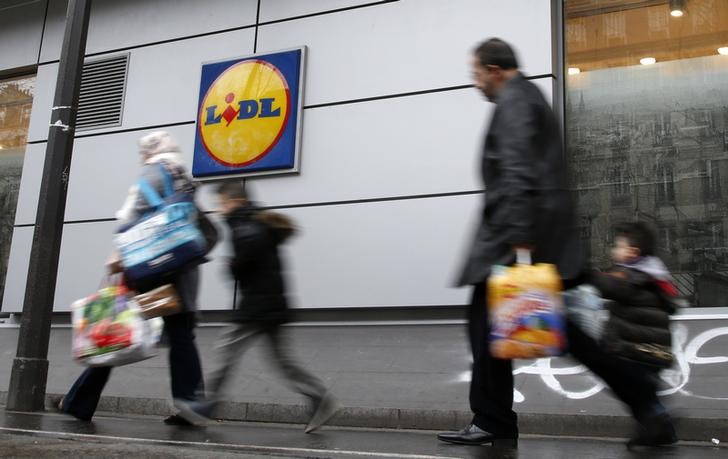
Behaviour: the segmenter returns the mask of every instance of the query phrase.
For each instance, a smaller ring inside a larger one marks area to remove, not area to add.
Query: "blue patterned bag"
[[[164,183],[164,196],[160,197],[154,188],[144,179],[140,179],[138,183],[139,189],[152,210],[130,225],[122,226],[118,231],[114,239],[121,256],[121,261],[126,277],[133,282],[148,280],[171,273],[190,263],[203,258],[206,252],[206,242],[197,224],[197,211],[192,194],[183,192],[175,192],[169,172],[160,163],[160,168]]]

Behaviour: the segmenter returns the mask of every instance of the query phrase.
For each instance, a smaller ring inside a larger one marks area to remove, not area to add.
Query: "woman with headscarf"
[[[162,280],[158,280],[152,284],[140,284],[129,286],[140,292],[168,283],[173,284],[182,303],[182,310],[178,313],[164,317],[164,330],[169,346],[169,360],[172,397],[181,400],[195,400],[203,388],[202,371],[194,334],[199,278],[199,268],[195,262]],[[162,196],[165,178],[159,165],[171,176],[175,192],[195,193],[195,187],[185,169],[177,144],[167,132],[158,131],[140,138],[138,143],[142,164],[141,177]],[[102,392],[113,367],[89,367],[79,377],[65,396],[53,402],[56,408],[81,420],[89,421],[93,417]],[[135,221],[150,210],[150,207],[135,183],[130,189],[124,205],[115,215],[123,222]],[[189,425],[187,421],[176,414],[164,419],[165,423],[173,425]]]

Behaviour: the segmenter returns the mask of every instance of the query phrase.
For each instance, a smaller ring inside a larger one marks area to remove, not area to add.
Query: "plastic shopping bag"
[[[561,355],[565,348],[565,330],[563,306],[561,295],[562,284],[555,266],[550,264],[530,265],[530,253],[518,253],[518,263],[512,267],[494,266],[488,281],[488,300],[490,324],[490,347],[491,355],[499,359],[532,358]]]
[[[597,341],[601,339],[604,327],[608,318],[608,312],[604,306],[604,302],[596,288],[590,285],[583,285],[563,292],[563,296],[566,309],[567,317],[581,330],[589,336]]]
[[[153,357],[157,352],[157,344],[161,336],[163,322],[161,318],[144,320],[139,307],[132,298],[127,288],[121,284],[103,288],[93,295],[74,302],[72,306],[72,320],[73,326],[72,353],[75,360],[87,366],[118,366],[133,363]]]

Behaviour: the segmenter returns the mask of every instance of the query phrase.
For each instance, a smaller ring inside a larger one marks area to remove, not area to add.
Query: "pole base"
[[[28,412],[45,410],[45,399],[46,385],[49,363],[47,359],[40,359],[16,357],[13,362],[11,378],[9,386],[6,411],[24,411]]]

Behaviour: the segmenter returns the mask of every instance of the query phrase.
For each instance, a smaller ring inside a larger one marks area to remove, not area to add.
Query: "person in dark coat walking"
[[[193,400],[204,387],[200,360],[195,341],[196,313],[199,282],[199,268],[195,262],[149,285],[129,285],[136,291],[143,292],[167,283],[173,284],[182,304],[182,312],[163,317],[164,331],[169,347],[169,360],[172,397],[176,399]],[[164,179],[160,166],[171,176],[174,191],[194,194],[195,188],[183,164],[177,144],[167,132],[159,131],[143,136],[139,141],[139,151],[142,162],[141,178],[145,180],[162,196],[164,188]],[[65,396],[54,401],[55,408],[82,420],[90,421],[94,415],[103,390],[111,373],[112,367],[89,367],[79,377]],[[133,185],[121,210],[117,211],[117,218],[124,223],[133,222],[151,210],[137,185]],[[178,415],[171,415],[163,421],[171,425],[191,425]],[[118,261],[114,261],[109,269],[116,272]]]
[[[307,397],[311,408],[311,418],[305,429],[306,434],[312,432],[334,415],[338,407],[337,401],[320,380],[297,363],[291,353],[286,331],[281,325],[289,320],[289,312],[279,248],[295,231],[292,221],[282,214],[260,210],[250,203],[241,182],[226,182],[219,186],[217,193],[220,208],[231,230],[234,255],[230,266],[233,276],[238,283],[239,299],[234,316],[234,324],[221,334],[216,344],[218,360],[208,378],[208,400],[193,402],[179,401],[177,406],[185,419],[196,424],[204,424],[212,416],[231,375],[245,351],[257,337],[261,336],[268,341],[273,359],[294,390]]]
[[[515,445],[518,437],[517,417],[513,409],[513,378],[511,361],[491,357],[488,347],[489,322],[486,304],[486,281],[493,265],[511,265],[515,260],[515,249],[529,248],[534,263],[551,263],[556,265],[561,276],[566,282],[579,277],[582,267],[578,238],[573,227],[574,208],[568,189],[566,168],[564,162],[560,127],[549,105],[538,88],[519,72],[515,53],[506,42],[494,37],[479,45],[473,53],[471,65],[475,86],[496,106],[484,140],[481,170],[486,188],[480,222],[458,282],[459,286],[473,285],[472,298],[468,313],[468,329],[473,361],[469,400],[474,416],[471,423],[461,431],[440,433],[437,437],[442,441],[460,444],[494,444]]]

